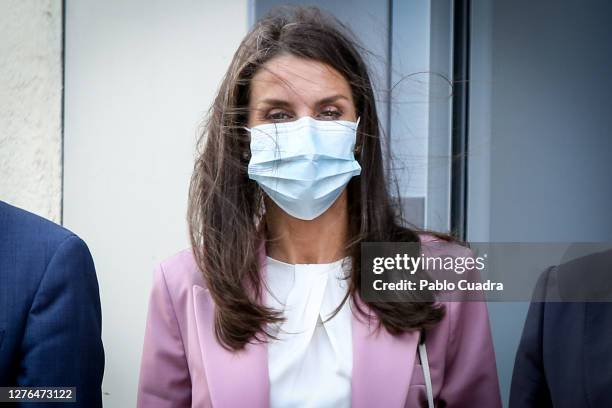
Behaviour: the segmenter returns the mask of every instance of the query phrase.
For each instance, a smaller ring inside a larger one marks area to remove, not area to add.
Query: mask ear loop
[[[356,145],[354,152],[355,156],[360,155],[363,142],[363,140],[360,144]],[[355,126],[355,131],[357,136],[357,131],[360,121],[360,115],[357,119]]]

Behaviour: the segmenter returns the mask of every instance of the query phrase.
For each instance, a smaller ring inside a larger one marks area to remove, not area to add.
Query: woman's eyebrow
[[[281,107],[290,107],[291,105],[292,104],[287,101],[282,99],[269,98],[268,98],[261,100],[257,103],[258,105],[262,104]]]
[[[349,101],[349,98],[341,94],[336,94],[322,99],[317,102],[318,105],[323,105],[332,103],[340,99],[344,99],[348,101]]]
[[[257,102],[257,105],[266,105],[280,107],[291,107],[292,104],[286,100],[274,98],[267,98],[261,100]],[[349,98],[342,94],[336,94],[323,98],[316,102],[316,105],[321,106],[321,105],[330,104],[340,99],[343,99],[349,101]]]

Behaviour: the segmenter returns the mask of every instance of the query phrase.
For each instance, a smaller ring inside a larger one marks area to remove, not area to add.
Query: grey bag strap
[[[425,342],[425,336],[423,331],[421,331],[418,347],[419,357],[420,357],[426,388],[427,398],[428,404],[428,408],[435,408],[434,403],[433,395],[433,391],[429,366]]]

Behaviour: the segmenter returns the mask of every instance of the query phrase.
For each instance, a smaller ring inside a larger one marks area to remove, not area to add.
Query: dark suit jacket
[[[548,302],[534,301],[530,306],[515,362],[510,395],[510,408],[539,407],[612,407],[612,302],[587,302],[583,300],[612,300],[612,250],[581,258],[547,270],[540,278],[533,296],[539,300],[561,297],[569,302]]]
[[[69,403],[70,407],[102,407],[101,387],[104,365],[104,355],[101,337],[101,312],[98,285],[93,262],[86,244],[71,232],[49,221],[0,201],[0,386],[69,386],[76,387],[77,404]],[[33,408],[48,404],[32,403]]]

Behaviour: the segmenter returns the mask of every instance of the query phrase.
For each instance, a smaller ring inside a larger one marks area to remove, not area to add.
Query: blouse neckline
[[[346,261],[350,260],[349,256],[343,258],[332,262],[326,263],[301,263],[293,264],[284,262],[276,259],[269,256],[266,256],[268,263],[287,268],[293,268],[303,270],[304,268],[319,269],[333,269],[341,264]]]

